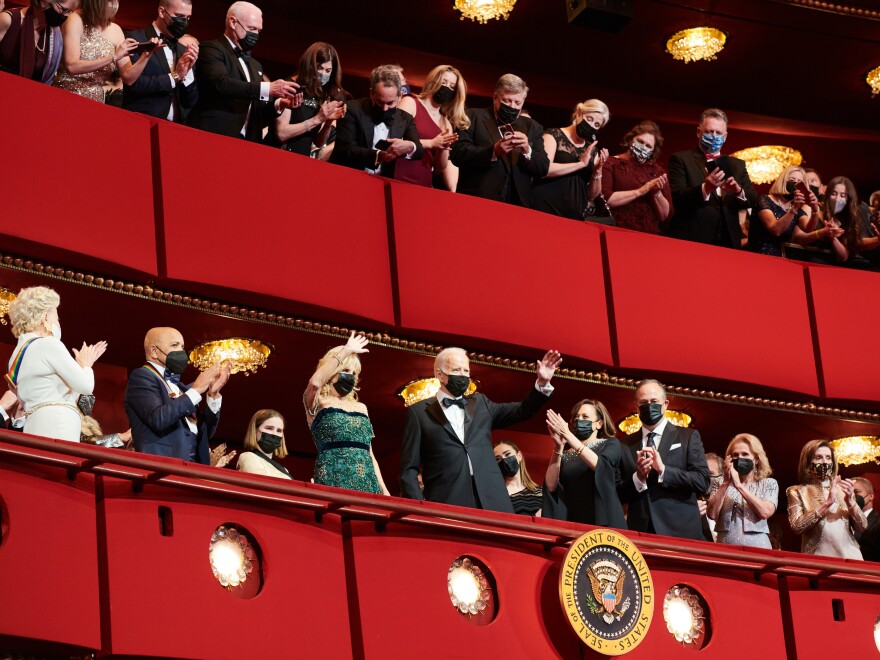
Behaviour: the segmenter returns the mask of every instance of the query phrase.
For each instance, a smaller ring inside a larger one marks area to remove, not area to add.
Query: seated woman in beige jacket
[[[863,532],[867,525],[866,516],[856,502],[853,481],[838,476],[838,465],[833,447],[825,440],[814,440],[807,443],[802,449],[799,462],[798,476],[801,483],[787,489],[789,521],[793,531],[802,535],[801,551],[805,553],[853,559],[863,559],[853,532]]]
[[[286,457],[287,453],[284,437],[284,418],[279,412],[269,409],[263,409],[256,412],[250,421],[244,441],[244,451],[238,459],[237,469],[244,472],[282,478],[291,479],[288,470],[276,460]]]

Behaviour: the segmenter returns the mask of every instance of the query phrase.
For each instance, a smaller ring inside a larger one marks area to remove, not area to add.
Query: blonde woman
[[[801,451],[798,469],[800,484],[787,489],[789,523],[793,531],[802,536],[801,551],[805,553],[853,559],[862,559],[862,555],[853,533],[866,530],[867,519],[856,501],[853,481],[838,476],[838,466],[833,447],[825,440],[814,440],[807,443]]]
[[[395,179],[428,187],[432,186],[433,173],[442,172],[447,190],[455,192],[459,169],[449,161],[449,150],[458,138],[457,130],[465,130],[471,125],[464,108],[467,91],[466,83],[458,70],[450,65],[441,65],[434,68],[427,76],[421,92],[416,95],[408,94],[399,101],[398,108],[412,115],[425,153],[421,160],[399,161],[395,168]]]
[[[506,485],[515,513],[525,515],[534,515],[541,516],[543,491],[541,487],[530,477],[524,457],[518,446],[509,441],[501,441],[494,446],[494,455]]]
[[[81,414],[76,404],[80,394],[93,394],[95,380],[92,366],[106,350],[107,343],[102,341],[92,345],[83,344],[79,350],[73,349],[73,358],[62,343],[58,311],[60,296],[53,290],[46,287],[32,287],[21,290],[10,306],[9,313],[13,335],[19,339],[8,364],[7,380],[15,388],[26,415],[24,432],[45,437],[79,442],[81,433]]]
[[[728,445],[724,462],[722,483],[708,501],[708,517],[716,521],[717,542],[745,546],[771,549],[768,520],[777,510],[779,489],[776,480],[771,477],[772,471],[762,444],[758,438],[749,434],[737,434]]]
[[[789,165],[780,175],[770,188],[768,195],[761,196],[749,229],[747,250],[773,256],[782,256],[782,243],[793,242],[806,245],[821,239],[832,238],[843,233],[839,229],[818,224],[818,199],[811,190],[806,197],[797,187],[799,183],[806,187],[806,174],[803,168]]]
[[[240,455],[237,465],[237,469],[243,472],[287,479],[291,479],[289,471],[275,459],[281,459],[287,456],[287,452],[284,433],[285,421],[281,413],[271,409],[261,409],[254,414],[250,420],[243,444],[245,451]]]
[[[318,452],[314,474],[315,483],[374,493],[390,494],[384,483],[372,449],[373,429],[364,404],[358,401],[357,386],[361,368],[359,355],[368,352],[366,337],[352,333],[347,343],[329,350],[321,359],[307,386],[303,399],[308,423]]]

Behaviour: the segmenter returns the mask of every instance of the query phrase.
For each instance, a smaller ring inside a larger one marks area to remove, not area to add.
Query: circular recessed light
[[[214,576],[221,586],[238,597],[251,598],[257,594],[262,584],[259,552],[252,540],[254,536],[243,528],[232,523],[225,523],[212,532],[209,548],[209,561]]]
[[[495,591],[491,574],[487,568],[479,561],[467,556],[461,556],[454,561],[449,568],[447,575],[447,588],[450,599],[454,607],[461,613],[476,623],[481,624],[491,622],[497,609]]]
[[[710,632],[708,607],[702,595],[692,587],[680,584],[671,586],[664,597],[663,614],[668,630],[678,642],[687,647],[696,650],[703,648],[708,640]]]

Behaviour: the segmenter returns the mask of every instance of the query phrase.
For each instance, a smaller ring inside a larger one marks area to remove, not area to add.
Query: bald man
[[[178,458],[209,465],[209,441],[217,427],[222,399],[219,393],[229,378],[229,368],[215,365],[203,371],[192,385],[187,386],[179,382],[188,360],[181,332],[169,327],[158,327],[148,331],[144,341],[145,365],[131,372],[124,398],[124,406],[130,423],[135,449],[145,453]],[[198,409],[204,396],[207,404]]]
[[[262,11],[250,2],[234,2],[227,11],[224,34],[221,38],[201,43],[196,67],[196,77],[199,98],[189,122],[191,126],[210,132],[257,142],[262,142],[262,131],[285,108],[298,106],[303,101],[295,83],[279,79],[271,82],[263,82],[263,66],[250,55],[263,28]]]

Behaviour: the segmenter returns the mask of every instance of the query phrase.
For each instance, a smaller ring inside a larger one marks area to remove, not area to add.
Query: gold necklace
[[[42,48],[39,43],[39,38],[36,44],[36,48],[39,52],[44,53],[47,45],[48,37],[48,31],[49,33],[48,26],[43,29],[41,37],[42,37],[43,43]]]

